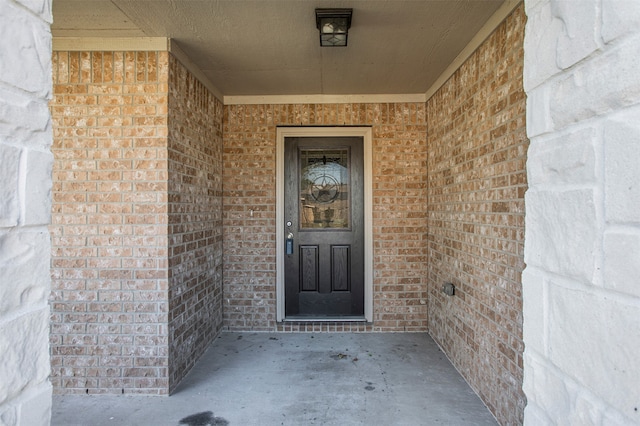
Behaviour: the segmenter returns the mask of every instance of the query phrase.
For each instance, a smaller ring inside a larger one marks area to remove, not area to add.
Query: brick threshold
[[[364,316],[344,317],[309,317],[291,316],[283,319],[282,322],[285,323],[296,323],[319,322],[346,322],[344,323],[353,322],[362,322],[366,323],[367,321]]]

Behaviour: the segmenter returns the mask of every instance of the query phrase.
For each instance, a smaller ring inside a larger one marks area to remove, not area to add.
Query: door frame
[[[373,318],[373,241],[372,212],[372,131],[371,127],[277,127],[276,157],[276,322],[285,321],[285,271],[284,267],[285,259],[284,186],[284,160],[285,138],[290,137],[345,137],[354,136],[363,138],[364,172],[363,180],[364,202],[364,319],[368,322],[372,322]],[[324,322],[333,320],[317,319]],[[334,321],[346,321],[338,319]]]

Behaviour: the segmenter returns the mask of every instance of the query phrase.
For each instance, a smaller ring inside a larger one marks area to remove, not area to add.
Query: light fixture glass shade
[[[316,24],[320,34],[320,46],[347,46],[348,30],[350,28],[352,9],[316,9]]]

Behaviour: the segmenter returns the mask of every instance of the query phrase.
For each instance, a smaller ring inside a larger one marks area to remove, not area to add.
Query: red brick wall
[[[425,104],[403,103],[397,104],[250,105],[231,105],[225,107],[224,168],[224,327],[233,330],[336,331],[427,331],[426,296],[426,159]],[[275,291],[276,183],[275,176],[276,126],[351,125],[372,126],[373,136],[374,321],[372,325],[340,323],[290,324],[276,324],[276,308]]]
[[[54,173],[52,231],[52,382],[57,393],[168,393],[181,379],[221,328],[221,193],[222,105],[167,52],[54,52],[53,60],[55,98],[51,102],[54,131]]]
[[[429,232],[428,269],[429,329],[432,336],[443,348],[452,361],[502,424],[521,424],[525,400],[522,390],[523,365],[521,273],[523,269],[524,213],[524,194],[527,187],[525,165],[528,142],[525,129],[525,95],[522,87],[523,43],[525,17],[522,4],[427,103],[428,139],[428,194]],[[447,281],[456,285],[455,297],[445,296],[440,288]]]
[[[169,255],[169,386],[171,391],[189,370],[222,328],[222,129],[223,105],[186,69],[172,55],[169,61],[168,184]]]

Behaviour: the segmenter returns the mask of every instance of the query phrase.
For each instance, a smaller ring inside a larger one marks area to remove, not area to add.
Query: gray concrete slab
[[[370,333],[363,334],[331,333],[223,333],[209,348],[171,397],[83,395],[54,397],[52,425],[57,426],[131,426],[282,425],[497,425],[495,419],[427,334],[403,333],[392,334]]]

